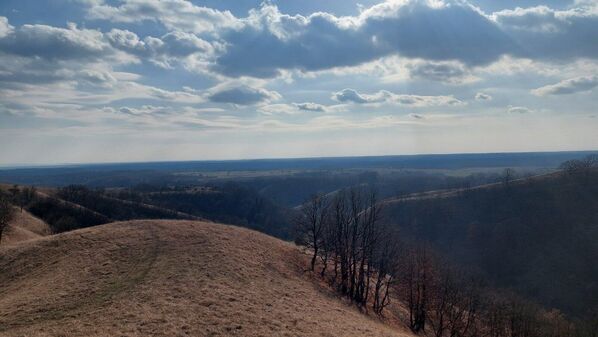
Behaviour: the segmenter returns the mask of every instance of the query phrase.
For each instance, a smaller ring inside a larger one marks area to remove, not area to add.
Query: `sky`
[[[589,150],[598,148],[598,0],[469,0],[363,0],[359,1],[163,0],[1,0],[0,5],[0,165],[340,156],[409,154]]]

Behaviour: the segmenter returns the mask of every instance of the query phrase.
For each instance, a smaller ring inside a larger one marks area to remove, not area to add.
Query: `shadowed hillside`
[[[206,336],[412,336],[407,333],[394,330],[364,315],[303,273],[306,258],[296,246],[250,230],[202,222],[180,221],[134,221],[103,225],[30,241],[11,247],[3,247],[0,258],[0,336]]]
[[[549,308],[556,308],[570,315],[582,317],[598,304],[598,242],[598,172],[587,171],[573,174],[566,173],[534,179],[511,181],[480,188],[438,194],[438,197],[428,196],[399,199],[385,203],[385,217],[388,221],[398,225],[404,238],[430,242],[438,251],[456,262],[480,272],[497,287],[512,289],[525,296],[534,299]]]

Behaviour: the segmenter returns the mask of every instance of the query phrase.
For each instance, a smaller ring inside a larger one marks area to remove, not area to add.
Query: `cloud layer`
[[[292,143],[302,150],[308,139],[316,144],[326,141],[340,149],[348,140],[341,134],[326,130],[358,129],[365,141],[378,140],[392,152],[397,144],[381,140],[387,130],[417,151],[422,143],[433,145],[439,151],[471,150],[470,144],[480,145],[495,130],[504,130],[506,134],[518,128],[538,128],[536,135],[556,135],[563,124],[575,123],[577,129],[589,129],[595,121],[598,80],[598,8],[595,1],[525,1],[538,6],[519,8],[521,1],[451,0],[381,0],[377,5],[357,6],[357,0],[338,2],[275,2],[222,2],[206,0],[63,0],[50,2],[8,1],[0,24],[0,141],[23,143],[46,132],[40,146],[57,137],[98,135],[97,142],[110,141],[115,134],[161,134],[175,145],[188,144],[204,134],[208,143],[238,138],[232,149],[245,148],[252,136],[263,148]],[[578,149],[592,147],[593,134],[570,132]],[[521,144],[542,143],[552,139],[531,139],[525,135],[509,134]],[[463,140],[460,147],[449,146],[481,129],[480,138]],[[442,133],[454,135],[456,139],[438,138]],[[185,141],[179,137],[187,131],[191,137]]]
[[[339,17],[326,13],[315,13],[308,16],[282,14],[275,5],[264,4],[261,8],[250,11],[248,17],[238,18],[229,13],[199,6],[183,0],[151,1],[126,0],[116,7],[99,1],[88,9],[89,19],[101,19],[117,22],[158,21],[167,28],[200,35],[224,47],[214,58],[211,70],[227,76],[248,76],[266,78],[277,76],[283,70],[315,71],[347,66],[354,66],[392,55],[436,61],[455,61],[470,66],[490,64],[505,55],[536,59],[567,60],[598,57],[598,46],[591,41],[598,33],[598,13],[593,7],[584,7],[568,10],[555,10],[543,6],[524,9],[506,10],[491,14],[482,13],[478,8],[461,1],[436,1],[414,0],[384,2],[362,11],[359,16]],[[465,70],[457,66],[427,64],[414,68],[412,73],[438,79],[458,75]]]

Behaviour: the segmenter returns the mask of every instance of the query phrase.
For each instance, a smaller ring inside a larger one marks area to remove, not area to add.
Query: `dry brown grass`
[[[305,257],[296,246],[247,229],[201,222],[183,221],[148,221],[116,223],[28,241],[0,250],[0,336],[413,336],[401,330],[389,327],[359,312],[302,271]]]
[[[52,234],[51,233],[50,228],[45,222],[29,213],[25,210],[21,211],[15,207],[15,218],[10,223],[3,234],[2,240],[0,243],[0,249],[5,246],[17,244],[17,243],[38,238]]]

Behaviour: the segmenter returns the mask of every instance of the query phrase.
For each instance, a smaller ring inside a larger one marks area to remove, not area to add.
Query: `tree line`
[[[414,333],[437,337],[597,337],[592,324],[596,325],[596,319],[574,324],[557,310],[547,310],[510,292],[494,289],[481,277],[457,267],[434,252],[430,246],[424,243],[411,243],[401,240],[396,226],[381,221],[381,206],[374,192],[366,188],[351,188],[337,193],[333,196],[315,195],[305,202],[294,220],[296,231],[296,242],[308,248],[310,255],[309,270],[324,279],[340,294],[367,312],[371,309],[375,314],[383,316],[389,310],[400,312],[399,306],[390,306],[392,302],[401,303],[407,310],[407,314],[402,316],[405,323]]]

